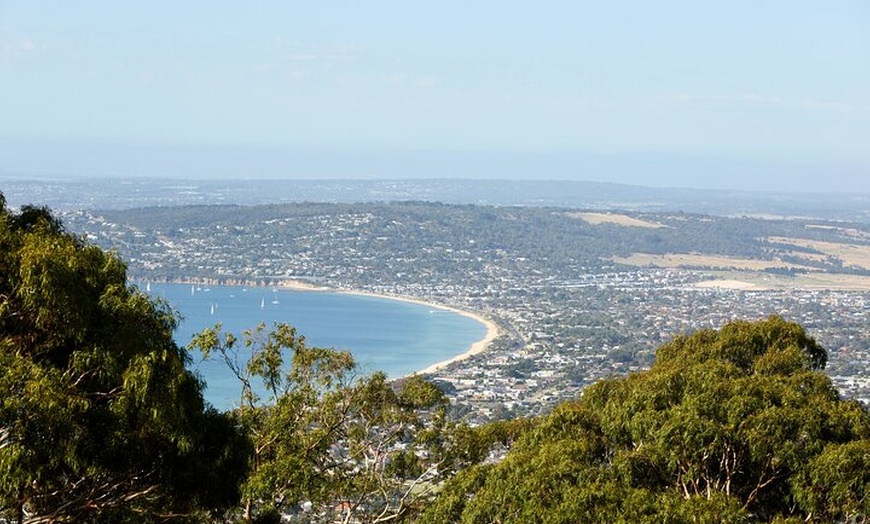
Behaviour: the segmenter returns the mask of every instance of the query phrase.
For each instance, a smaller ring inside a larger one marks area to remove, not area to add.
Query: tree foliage
[[[437,500],[426,512],[424,522],[750,522],[795,518],[824,521],[867,518],[868,458],[870,415],[860,404],[841,400],[827,377],[820,372],[827,354],[799,325],[773,317],[757,322],[732,322],[718,331],[706,330],[678,338],[658,349],[656,364],[648,371],[602,381],[589,388],[579,400],[563,404],[524,434],[501,464],[471,466],[446,483]]]
[[[204,406],[200,381],[185,369],[188,354],[171,340],[176,320],[166,305],[155,302],[126,283],[126,268],[118,258],[65,232],[61,223],[46,209],[26,206],[17,214],[5,208],[0,197],[0,392],[0,515],[21,522],[117,522],[191,518],[206,509],[219,510],[238,498],[237,486],[244,473],[243,449],[246,441],[229,418]]]
[[[204,330],[190,343],[208,358],[218,358],[234,373],[240,384],[239,407],[232,412],[251,439],[250,474],[243,486],[244,501],[237,515],[245,522],[265,522],[287,516],[305,522],[354,522],[369,523],[413,520],[430,502],[438,485],[458,471],[485,460],[493,446],[507,447],[529,424],[525,420],[507,421],[476,428],[448,420],[444,393],[435,385],[416,375],[390,382],[382,372],[358,377],[352,356],[346,352],[309,346],[291,325],[277,324],[269,331],[263,324],[238,336],[223,332],[220,325]]]
[[[437,387],[415,375],[391,385],[383,373],[357,377],[353,358],[346,352],[309,346],[293,327],[279,323],[269,330],[263,324],[239,337],[222,331],[220,325],[202,332],[191,343],[208,357],[221,359],[240,382],[240,402],[233,415],[252,439],[251,472],[243,487],[244,501],[240,514],[244,521],[264,520],[280,512],[308,522],[323,521],[385,522],[407,517],[420,509],[441,472],[442,457],[430,452],[443,438],[445,397]]]

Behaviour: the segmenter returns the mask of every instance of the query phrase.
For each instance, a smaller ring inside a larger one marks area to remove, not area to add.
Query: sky
[[[598,180],[658,186],[870,192],[870,2],[838,0],[667,1],[381,1],[182,1],[0,0],[0,175],[125,175],[276,178],[359,177],[460,177]]]

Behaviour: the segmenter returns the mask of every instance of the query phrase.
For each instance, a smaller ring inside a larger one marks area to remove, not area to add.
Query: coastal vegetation
[[[278,522],[282,517],[307,522],[737,522],[861,522],[870,515],[870,412],[858,402],[843,400],[823,371],[829,353],[799,325],[776,316],[759,321],[736,321],[675,338],[658,348],[651,369],[601,380],[547,414],[474,426],[450,417],[444,391],[418,375],[392,384],[380,373],[359,377],[350,353],[312,347],[290,325],[260,326],[238,336],[216,326],[201,333],[187,349],[172,341],[176,320],[168,307],[128,285],[126,267],[120,259],[70,233],[46,208],[27,207],[13,213],[0,198],[0,437],[0,516],[13,522]],[[239,408],[220,414],[202,401],[202,381],[185,369],[193,350],[224,363],[239,381]]]
[[[457,447],[448,441],[447,402],[443,392],[417,375],[390,384],[382,372],[362,377],[355,376],[355,364],[351,353],[309,346],[291,325],[279,324],[269,331],[262,324],[238,338],[216,326],[197,335],[190,346],[210,357],[219,358],[233,373],[239,382],[240,404],[232,413],[242,434],[251,441],[250,472],[242,484],[239,517],[244,523],[282,514],[295,515],[302,521],[382,522],[400,520],[421,510],[421,504],[429,500],[435,487],[461,465],[455,457]]]
[[[734,321],[720,328],[677,337],[657,350],[655,364],[647,371],[601,381],[587,388],[579,400],[563,403],[523,434],[501,463],[471,466],[449,481],[425,514],[422,522],[673,522],[862,522],[870,516],[870,427],[870,413],[859,403],[841,400],[822,370],[827,352],[798,325],[773,317],[759,322]]]
[[[45,209],[25,206],[18,214],[7,209],[0,194],[0,515],[13,522],[157,522],[181,515],[221,512],[234,504],[247,469],[248,439],[237,431],[231,415],[212,410],[203,402],[201,381],[186,370],[187,352],[172,340],[176,320],[165,306],[128,286],[125,266],[118,258],[64,231],[62,224]]]

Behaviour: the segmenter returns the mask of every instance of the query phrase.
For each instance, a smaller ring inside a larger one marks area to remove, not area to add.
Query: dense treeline
[[[860,403],[843,401],[822,372],[828,353],[798,325],[774,316],[761,322],[739,322],[677,338],[659,349],[651,370],[599,382],[546,416],[471,427],[449,420],[442,391],[418,377],[390,384],[381,373],[357,377],[351,354],[309,346],[291,326],[259,327],[237,337],[215,328],[204,331],[187,350],[172,342],[175,319],[166,305],[153,301],[127,283],[125,266],[118,258],[70,234],[46,209],[27,207],[15,214],[0,199],[0,467],[0,517],[17,522],[278,522],[282,516],[304,522],[798,522],[865,521],[870,510],[870,414]],[[239,408],[220,414],[203,403],[201,381],[184,368],[192,349],[224,362],[239,380]]]
[[[171,339],[176,323],[165,304],[156,303],[127,285],[125,265],[117,258],[66,233],[60,223],[45,209],[26,207],[16,214],[8,211],[0,193],[0,469],[0,515],[16,522],[160,522],[172,516],[218,513],[234,505],[247,467],[246,438],[237,432],[231,417],[208,408],[203,402],[201,381],[185,369],[188,354]]]
[[[864,405],[841,400],[826,375],[820,372],[827,354],[799,325],[773,317],[761,322],[732,322],[719,331],[707,330],[679,337],[658,349],[654,366],[648,371],[602,381],[588,388],[578,401],[565,403],[539,421],[517,441],[503,462],[469,467],[450,480],[424,515],[423,522],[658,522],[865,522],[870,513],[870,415]]]

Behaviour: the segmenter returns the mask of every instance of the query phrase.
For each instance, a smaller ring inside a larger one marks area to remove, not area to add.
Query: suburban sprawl
[[[678,334],[719,327],[732,319],[760,319],[774,314],[801,323],[831,354],[826,370],[844,395],[870,403],[870,228],[864,220],[822,218],[743,215],[729,216],[674,211],[653,211],[632,205],[626,211],[596,203],[597,207],[449,204],[418,201],[383,203],[288,203],[276,205],[189,205],[193,191],[178,199],[143,208],[118,208],[97,199],[89,209],[68,207],[61,215],[67,227],[101,246],[116,250],[128,264],[132,278],[156,281],[259,285],[292,284],[413,298],[474,312],[498,325],[499,333],[487,350],[437,370],[430,375],[450,396],[455,414],[476,422],[544,412],[601,378],[646,368],[653,362],[655,349]]]
[[[842,199],[839,207],[826,197],[672,192],[672,201],[662,203],[664,191],[611,185],[498,183],[468,182],[318,182],[278,185],[192,183],[181,186],[131,180],[120,183],[9,183],[6,193],[24,203],[44,201],[59,210],[68,228],[121,255],[135,280],[260,285],[297,285],[414,298],[476,313],[498,325],[499,333],[485,351],[439,369],[430,375],[449,393],[456,415],[479,421],[540,413],[601,378],[646,368],[653,362],[655,349],[675,335],[720,326],[732,319],[760,319],[774,314],[803,324],[831,353],[827,371],[845,396],[870,402],[870,233],[863,199]],[[351,203],[352,198],[389,199],[396,202]],[[471,204],[487,193],[494,204]],[[288,200],[292,193],[298,201],[266,205],[261,202]],[[750,214],[723,215],[725,209],[739,209]],[[317,199],[333,203],[309,203],[299,199]],[[698,212],[705,205],[717,214]]]

